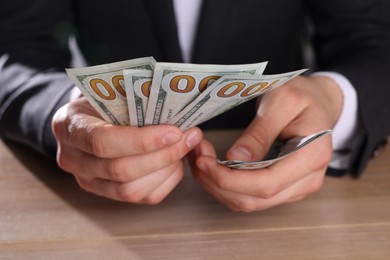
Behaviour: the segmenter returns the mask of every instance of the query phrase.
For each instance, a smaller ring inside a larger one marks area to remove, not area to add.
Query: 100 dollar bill
[[[282,85],[291,79],[303,73],[306,69],[280,74],[272,75],[262,75],[258,76],[246,75],[230,75],[224,76],[217,81],[202,93],[183,110],[171,119],[170,123],[179,127],[183,130],[196,126],[232,108],[259,96]]]
[[[141,70],[129,69],[123,71],[125,82],[126,93],[127,99],[128,109],[130,120],[130,125],[140,127],[144,126],[144,120],[149,97],[150,93],[150,88],[152,83],[153,71],[147,70]]]
[[[244,74],[261,75],[266,67],[267,62],[238,65],[205,65],[193,64],[171,63],[157,63],[155,68],[149,101],[146,113],[145,124],[150,125],[169,123],[172,118],[182,110],[201,93],[209,87],[222,76],[231,74],[238,75]]]
[[[138,69],[153,70],[156,62],[153,57],[142,58],[89,67],[65,69],[69,77],[81,91],[90,103],[107,122],[119,125],[129,125],[130,121],[127,103],[123,72],[124,69]]]

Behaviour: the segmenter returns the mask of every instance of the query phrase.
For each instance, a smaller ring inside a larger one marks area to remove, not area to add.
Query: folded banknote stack
[[[140,58],[100,65],[81,68],[75,68],[65,69],[68,75],[92,105],[107,122],[118,125],[129,125],[139,127],[147,125],[168,124],[173,124],[184,130],[200,124],[243,103],[248,101],[276,88],[304,72],[305,69],[274,75],[263,75],[267,62],[237,65],[208,65],[177,63],[164,63],[158,62],[152,57]],[[224,165],[234,168],[239,168],[240,162],[220,161]],[[294,146],[294,151],[302,147]],[[293,151],[284,151],[285,155]],[[257,168],[252,165],[245,168]],[[314,139],[309,137],[310,142]]]

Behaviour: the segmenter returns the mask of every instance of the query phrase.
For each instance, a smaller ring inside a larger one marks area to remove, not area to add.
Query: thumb
[[[251,123],[246,129],[240,137],[239,137],[228,151],[225,157],[229,160],[254,161],[262,159],[267,153],[274,141],[277,137],[279,133],[278,129],[273,129],[271,124],[265,124],[264,120],[259,116],[257,115]]]
[[[279,88],[265,94],[261,99],[256,115],[253,120],[244,132],[236,141],[229,150],[226,155],[228,160],[252,161],[256,161],[264,158],[274,141],[282,134],[284,139],[291,135],[291,130],[288,129],[293,121],[299,122],[298,118],[309,102],[306,99],[302,101],[301,94],[302,90],[294,86],[296,85],[301,86],[302,79],[303,77],[299,78],[295,78],[288,83],[290,87]],[[292,84],[293,80],[298,81],[298,83]]]

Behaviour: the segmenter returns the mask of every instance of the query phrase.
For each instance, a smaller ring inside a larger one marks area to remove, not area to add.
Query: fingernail
[[[188,136],[186,140],[186,143],[187,147],[191,149],[197,145],[201,140],[201,134],[197,131],[193,130]]]
[[[243,147],[239,146],[234,148],[230,151],[231,158],[235,160],[246,161],[251,161],[252,157],[252,155],[250,151]]]
[[[162,140],[163,144],[168,145],[174,144],[178,142],[179,140],[180,142],[181,137],[182,136],[174,132],[169,132],[167,133],[166,134],[162,136]]]

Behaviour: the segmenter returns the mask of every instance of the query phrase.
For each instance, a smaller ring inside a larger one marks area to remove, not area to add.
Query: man
[[[313,43],[318,74],[297,77],[281,88],[271,92],[263,97],[257,110],[254,103],[246,104],[207,123],[202,127],[247,127],[245,131],[227,153],[227,158],[249,161],[261,159],[276,138],[285,139],[333,128],[338,139],[333,149],[347,160],[337,164],[345,171],[360,175],[371,154],[389,133],[389,89],[386,75],[390,70],[390,3],[385,0],[360,0],[348,3],[335,0],[328,1],[254,0],[237,1],[227,0],[206,0],[192,7],[196,28],[190,36],[185,36],[186,10],[189,1],[180,7],[180,1],[158,0],[108,1],[96,0],[60,1],[37,0],[1,3],[0,78],[1,129],[3,138],[23,143],[43,152],[56,155],[60,167],[73,174],[82,188],[98,195],[129,202],[153,204],[160,202],[178,183],[183,175],[183,159],[188,153],[194,176],[205,189],[233,210],[254,211],[301,199],[321,187],[325,172],[332,156],[332,141],[330,137],[323,138],[292,156],[266,169],[253,171],[231,170],[216,163],[214,150],[211,144],[202,138],[201,129],[195,128],[182,132],[174,126],[149,126],[142,128],[112,126],[103,121],[85,99],[72,97],[74,87],[64,72],[70,61],[67,45],[69,33],[75,34],[82,51],[90,65],[99,64],[146,56],[154,56],[157,61],[226,64],[250,63],[268,60],[267,74],[284,72],[304,67],[301,43],[305,40],[307,16],[311,18],[313,26]],[[340,129],[340,125],[347,125],[348,130]],[[51,123],[56,139],[50,131]]]

